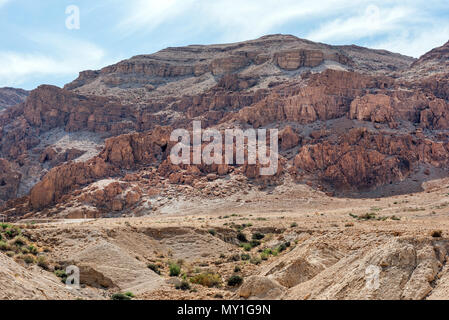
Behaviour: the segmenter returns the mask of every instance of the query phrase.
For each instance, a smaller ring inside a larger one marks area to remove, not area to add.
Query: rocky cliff
[[[20,103],[24,101],[29,94],[29,92],[25,90],[13,88],[6,87],[4,88],[0,88],[0,110],[2,110],[11,106],[13,106]]]
[[[444,172],[449,166],[449,98],[447,68],[443,67],[448,61],[447,44],[428,53],[418,60],[389,52],[352,46],[331,46],[284,35],[273,35],[250,41],[233,44],[168,48],[154,54],[137,56],[100,70],[81,72],[78,78],[64,87],[42,86],[31,92],[25,102],[9,108],[0,114],[0,150],[3,163],[3,184],[0,188],[0,199],[5,201],[3,212],[15,217],[30,214],[56,215],[77,206],[93,216],[103,216],[112,211],[140,210],[151,203],[151,196],[175,188],[186,186],[201,191],[219,176],[245,181],[230,192],[240,192],[242,184],[255,184],[263,188],[271,184],[281,184],[285,176],[293,177],[297,183],[306,183],[333,194],[372,189],[401,182],[420,170]],[[280,130],[279,168],[276,175],[266,178],[257,174],[260,164],[175,166],[168,159],[170,148],[169,136],[173,128],[191,129],[192,120],[201,120],[203,127],[226,128],[276,128]],[[114,192],[103,191],[110,178],[122,187],[110,187]],[[225,194],[215,190],[210,196]]]

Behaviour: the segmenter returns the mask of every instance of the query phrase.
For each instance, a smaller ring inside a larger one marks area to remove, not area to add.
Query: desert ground
[[[199,198],[189,203],[181,199],[176,199],[162,211],[143,217],[49,221],[18,221],[24,238],[39,251],[38,256],[44,256],[47,264],[44,268],[34,262],[25,262],[23,254],[11,254],[12,259],[2,255],[0,273],[1,299],[110,299],[114,294],[129,292],[137,299],[423,299],[444,299],[449,297],[447,257],[449,248],[448,240],[449,180],[443,179],[425,183],[422,192],[378,198],[331,197],[308,186],[287,181],[269,191],[255,189],[246,194],[223,199]],[[73,264],[80,268],[81,289],[69,289],[62,283],[60,270]],[[380,267],[379,288],[367,287],[366,269],[370,266]],[[180,274],[170,276],[170,268],[173,264],[180,267]],[[236,279],[242,279],[242,283],[227,283],[232,276]]]

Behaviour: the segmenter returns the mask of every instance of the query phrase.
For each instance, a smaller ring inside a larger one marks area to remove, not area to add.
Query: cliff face
[[[4,88],[0,88],[0,110],[2,110],[20,103],[24,101],[29,94],[29,92],[25,90],[21,89],[11,88],[6,87]]]
[[[3,173],[5,184],[0,189],[0,199],[13,201],[25,180],[31,191],[30,196],[5,204],[4,211],[11,215],[19,216],[27,212],[61,206],[65,202],[87,203],[102,214],[112,210],[118,212],[139,202],[141,197],[169,186],[187,185],[200,190],[207,181],[228,176],[240,176],[246,181],[264,186],[282,182],[283,176],[291,176],[299,183],[318,184],[331,191],[370,189],[404,180],[422,167],[444,169],[449,166],[449,112],[448,69],[431,67],[448,62],[447,44],[426,54],[418,60],[387,52],[351,46],[332,46],[310,42],[291,36],[275,35],[236,44],[169,48],[154,54],[134,57],[97,71],[86,71],[63,89],[51,86],[42,86],[33,91],[25,102],[12,107],[0,114],[0,151],[5,163]],[[176,166],[170,163],[168,156],[172,144],[168,139],[173,128],[191,128],[192,120],[201,120],[203,127],[228,128],[236,127],[279,128],[280,156],[278,173],[271,177],[261,177],[257,172],[260,165]],[[120,191],[103,194],[93,201],[94,183],[111,178],[126,182],[127,187],[111,188]],[[67,144],[51,137],[56,133],[69,136]],[[73,146],[73,140],[82,141],[79,146]],[[95,138],[96,144],[84,149]]]

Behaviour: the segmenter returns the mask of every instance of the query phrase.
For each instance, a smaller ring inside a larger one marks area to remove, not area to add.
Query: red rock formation
[[[6,201],[7,200],[14,199],[17,195],[18,190],[21,177],[20,173],[13,169],[12,165],[8,161],[4,159],[0,159],[0,200]]]
[[[104,161],[113,165],[119,168],[128,169],[132,169],[138,164],[154,164],[160,162],[165,158],[166,158],[169,151],[169,144],[175,144],[170,142],[170,135],[173,129],[169,127],[157,127],[149,133],[136,133],[123,135],[106,140],[105,147],[100,156]]]
[[[280,132],[279,136],[280,144],[280,149],[283,150],[287,150],[294,147],[298,146],[298,145],[300,141],[301,140],[299,136],[291,127],[292,126],[287,126]]]
[[[41,179],[43,180],[35,185],[31,191],[30,196],[30,200],[31,206],[35,209],[40,209],[52,204],[66,193],[80,186],[85,185],[99,179],[109,176],[114,175],[114,171],[112,167],[101,158],[96,157],[86,162],[72,163],[64,164],[53,169]]]
[[[446,167],[449,162],[449,143],[438,143],[427,140],[417,139],[407,135],[378,134],[362,129],[353,129],[346,135],[340,136],[338,145],[327,142],[303,146],[295,159],[295,166],[300,169],[317,174],[322,179],[332,184],[338,188],[370,188],[402,180],[409,174],[412,167],[419,162],[431,164],[436,167]]]
[[[32,208],[38,210],[66,200],[99,179],[126,176],[126,184],[113,185],[103,190],[94,190],[83,199],[104,210],[124,210],[140,202],[142,192],[130,186],[142,180],[141,170],[152,169],[145,175],[157,189],[170,183],[194,186],[232,174],[241,174],[265,184],[276,181],[286,171],[293,174],[306,172],[339,188],[369,188],[404,179],[413,167],[421,163],[442,168],[448,167],[449,115],[449,81],[446,64],[447,44],[426,54],[410,68],[414,59],[391,53],[352,46],[327,46],[289,36],[274,35],[236,44],[169,48],[152,55],[141,55],[97,71],[81,72],[79,78],[62,89],[51,86],[41,86],[32,92],[26,101],[0,113],[0,156],[9,159],[0,163],[4,168],[0,175],[7,183],[0,187],[1,199],[7,200],[15,197],[20,181],[17,169],[25,174],[41,162],[54,166],[31,191],[29,200]],[[174,143],[169,142],[171,128],[191,128],[191,120],[202,120],[203,127],[233,128],[231,127],[279,128],[280,158],[276,174],[271,177],[260,177],[260,165],[172,165],[167,157]],[[86,162],[69,163],[82,154],[72,147],[62,151],[41,141],[43,133],[56,128],[70,132],[91,131],[109,137],[100,155]],[[16,216],[26,212],[24,201],[11,202]],[[41,143],[46,150],[35,149]],[[299,152],[293,162],[293,157],[299,147]]]
[[[362,97],[358,97],[352,101],[350,108],[349,115],[350,119],[356,119],[362,121],[369,121],[381,123],[388,123],[393,121],[394,111],[391,105],[391,99],[389,96],[382,94],[369,94]]]

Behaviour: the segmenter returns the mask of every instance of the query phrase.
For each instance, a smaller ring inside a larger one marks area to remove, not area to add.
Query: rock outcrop
[[[422,165],[443,169],[448,167],[449,94],[447,73],[429,72],[427,67],[445,60],[447,44],[432,51],[418,60],[392,53],[353,46],[330,46],[283,35],[274,35],[235,44],[170,48],[151,55],[140,55],[96,71],[81,71],[79,78],[62,88],[45,85],[33,90],[25,101],[0,113],[0,155],[10,164],[4,171],[5,183],[2,200],[11,200],[31,189],[29,200],[30,208],[40,210],[56,205],[67,199],[78,199],[83,192],[95,192],[88,187],[99,180],[111,178],[123,179],[128,175],[136,175],[132,185],[112,197],[85,195],[86,203],[95,207],[119,212],[138,203],[147,190],[141,190],[139,184],[144,178],[152,187],[174,185],[201,188],[206,181],[211,182],[221,178],[240,176],[263,187],[281,182],[283,175],[292,175],[299,181],[317,180],[336,190],[364,190],[403,180]],[[279,130],[279,153],[277,170],[273,176],[260,176],[261,163],[174,165],[170,162],[169,154],[174,142],[170,141],[171,130],[181,128],[191,130],[193,120],[201,120],[203,128],[275,128]],[[60,143],[50,137],[59,130],[69,135],[95,135],[96,143],[83,150],[69,142]],[[410,76],[421,72],[426,76],[422,79]],[[23,199],[17,214],[24,212]],[[15,206],[14,200],[7,207]]]
[[[7,108],[18,104],[23,102],[29,94],[29,92],[25,90],[13,88],[6,87],[4,88],[0,88],[0,111]]]
[[[14,199],[17,195],[18,190],[21,178],[21,174],[13,168],[12,164],[5,159],[0,159],[0,200],[6,201],[7,200]]]

